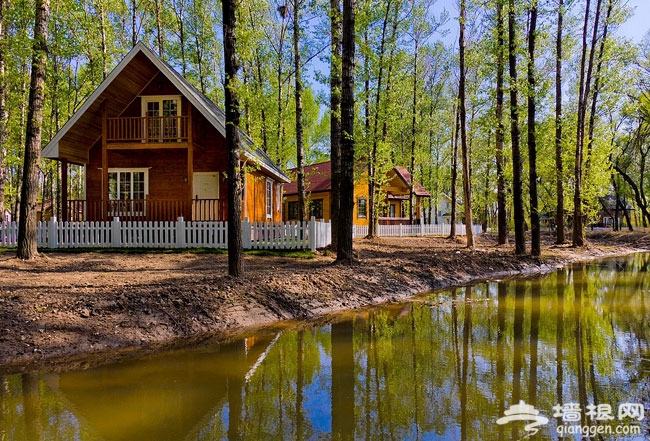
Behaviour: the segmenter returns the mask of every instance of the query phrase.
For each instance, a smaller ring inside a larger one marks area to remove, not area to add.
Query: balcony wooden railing
[[[107,142],[112,143],[138,142],[147,143],[170,142],[184,142],[188,140],[188,116],[167,116],[165,117],[127,117],[107,118]]]
[[[106,214],[101,200],[68,200],[67,221],[103,221],[112,220],[117,217],[124,221],[175,221],[181,216],[187,221],[193,220],[198,221],[223,221],[227,220],[226,201],[218,199],[167,200],[144,199],[146,200],[109,200]]]

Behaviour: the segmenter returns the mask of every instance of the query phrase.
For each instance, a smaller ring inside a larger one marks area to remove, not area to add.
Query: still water
[[[595,434],[594,439],[646,440],[650,429],[650,276],[650,253],[580,265],[539,278],[488,282],[421,297],[410,303],[360,312],[320,327],[271,331],[228,343],[216,343],[78,371],[0,376],[0,440],[321,440],[516,440],[530,435],[531,440],[588,439],[576,431]],[[510,408],[522,401],[532,407]]]

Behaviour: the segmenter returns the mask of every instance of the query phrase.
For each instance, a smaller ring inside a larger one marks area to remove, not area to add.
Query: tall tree
[[[304,171],[303,121],[302,96],[301,62],[300,43],[300,0],[294,0],[293,29],[294,67],[295,89],[294,91],[295,99],[296,137],[297,186],[298,194],[298,219],[303,222],[307,217],[306,209],[305,180]]]
[[[330,85],[330,150],[331,172],[331,203],[330,201],[332,249],[336,252],[338,241],[339,210],[340,192],[341,156],[340,142],[341,140],[341,116],[340,112],[341,96],[341,34],[342,36],[341,5],[340,0],[330,0],[331,42]]]
[[[459,22],[460,28],[459,37],[460,67],[459,90],[459,107],[461,147],[463,166],[462,176],[463,184],[463,194],[467,248],[474,248],[474,238],[472,228],[473,223],[472,214],[472,196],[470,166],[470,155],[468,146],[467,133],[466,96],[466,76],[465,53],[465,34],[466,12],[466,4],[465,0],[460,0],[460,13]]]
[[[6,30],[5,17],[7,0],[0,0],[0,223],[4,222],[5,198],[5,184],[7,177],[6,167],[4,162],[7,155],[7,150],[6,146],[8,135],[8,122],[6,106],[8,91],[8,86],[5,69],[5,62],[7,51]]]
[[[527,68],[528,80],[528,92],[527,96],[528,112],[527,142],[529,159],[529,191],[531,226],[531,255],[537,256],[541,255],[540,234],[540,222],[538,208],[537,173],[537,153],[535,123],[536,115],[535,89],[536,85],[535,76],[535,47],[537,15],[537,0],[532,0],[529,12],[530,18],[528,40],[528,64]]]
[[[503,112],[504,102],[504,58],[505,48],[504,25],[504,0],[497,0],[497,49],[496,72],[496,113],[497,125],[495,139],[496,147],[495,145],[497,176],[497,218],[498,244],[506,244],[508,241],[508,233],[505,174],[504,143],[504,136],[505,132]]]
[[[237,90],[237,75],[239,68],[236,49],[236,19],[239,0],[222,0],[223,22],[224,59],[225,65],[225,101],[227,157],[228,195],[228,246],[229,276],[238,277],[243,276],[243,248],[241,214],[242,177],[240,156],[241,146],[240,131],[239,127],[240,119],[239,100]]]
[[[18,244],[17,256],[21,259],[33,259],[38,255],[37,248],[37,213],[36,206],[38,193],[39,165],[40,157],[43,120],[44,94],[46,74],[49,9],[49,0],[36,0],[33,38],[32,66],[25,143],[25,149],[19,223]]]
[[[516,38],[516,25],[515,0],[509,0],[508,23],[508,37],[509,55],[508,59],[509,65],[510,89],[511,136],[513,169],[513,210],[515,237],[515,254],[523,254],[526,252],[525,247],[525,224],[523,200],[522,165],[522,160],[520,148],[520,135],[519,120],[518,97],[516,51],[517,51]]]
[[[592,38],[590,49],[587,44],[587,39],[590,14],[590,0],[586,0],[584,24],[583,23],[582,49],[580,67],[580,72],[577,125],[575,158],[574,169],[574,200],[572,245],[576,247],[584,246],[583,197],[583,162],[585,135],[586,116],[588,105],[591,79],[597,38],[601,6],[601,0],[597,0],[594,21],[592,31]],[[588,61],[586,55],[589,49],[589,58]]]
[[[557,32],[556,37],[556,65],[555,88],[555,134],[556,196],[557,200],[556,217],[556,243],[561,244],[565,242],[565,218],[564,195],[564,167],[562,155],[562,96],[562,40],[564,7],[563,0],[558,0]]]
[[[337,261],[343,263],[350,263],[354,262],[352,234],[354,199],[354,150],[355,146],[354,133],[354,119],[355,115],[354,108],[355,103],[354,94],[355,22],[354,0],[343,0],[342,43],[342,75],[341,98],[341,170],[340,193],[340,205],[337,250]]]

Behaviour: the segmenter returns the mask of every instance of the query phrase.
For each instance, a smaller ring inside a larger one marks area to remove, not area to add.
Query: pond
[[[640,254],[578,265],[538,278],[487,282],[417,297],[410,303],[366,310],[336,318],[324,326],[291,326],[225,343],[213,343],[75,371],[33,373],[0,377],[0,440],[321,440],[470,440],[561,439],[644,440],[649,433],[650,393],[650,301],[649,254]]]

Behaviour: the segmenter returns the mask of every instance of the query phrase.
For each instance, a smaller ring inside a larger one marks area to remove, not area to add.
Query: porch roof
[[[110,73],[99,86],[65,124],[61,130],[55,135],[43,150],[42,157],[53,159],[65,159],[72,163],[83,164],[88,162],[89,149],[101,138],[101,102],[106,102],[108,113],[112,115],[119,115],[155,77],[160,71],[178,90],[206,119],[225,139],[225,113],[215,104],[169,65],[157,56],[143,43],[139,41]],[[287,183],[291,181],[276,164],[260,149],[254,146],[253,140],[240,130],[244,146],[243,156],[282,182]]]

